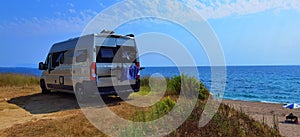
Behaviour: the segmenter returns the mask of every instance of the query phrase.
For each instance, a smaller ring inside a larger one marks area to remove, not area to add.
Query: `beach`
[[[282,108],[283,104],[268,103],[256,102],[252,102],[233,100],[223,100],[223,103],[235,108],[236,110],[245,112],[248,115],[258,121],[263,122],[267,124],[271,127],[275,126],[274,125],[274,115],[279,118],[278,119],[279,130],[281,134],[282,135],[288,137],[293,137],[300,136],[300,129],[299,131],[300,125],[295,124],[285,123],[285,116],[289,114],[289,113],[293,113],[294,115],[299,117],[300,115],[300,110],[298,109],[292,109]]]

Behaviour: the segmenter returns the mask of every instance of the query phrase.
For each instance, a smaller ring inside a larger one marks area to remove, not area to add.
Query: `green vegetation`
[[[175,76],[171,78],[166,78],[167,89],[165,94],[167,95],[174,96],[178,96],[181,92],[187,97],[194,97],[197,91],[199,95],[198,97],[199,99],[204,100],[208,97],[209,93],[209,92],[205,87],[202,82],[201,82],[197,79],[193,77],[189,77],[188,75],[183,74],[180,76]],[[145,78],[141,78],[141,91],[137,93],[141,95],[147,95],[150,90],[151,89],[149,85],[149,77],[143,77]]]
[[[140,91],[138,92],[135,93],[138,94],[144,96],[149,94],[150,92],[150,87],[145,86],[141,86],[143,87],[140,87]]]
[[[152,121],[158,119],[166,114],[171,111],[174,106],[175,106],[176,102],[173,100],[172,100],[169,96],[164,98],[158,102],[148,110],[143,109],[141,110],[136,110],[136,112],[132,116],[130,120],[137,122],[141,122]],[[150,125],[145,123],[137,123],[139,124],[134,124],[130,125],[119,135],[120,137],[137,136],[137,137],[141,136],[145,136],[146,133],[144,132],[150,132],[150,135],[152,131],[149,131],[150,127]]]
[[[171,99],[169,95],[168,97],[162,99],[162,100],[155,104],[155,108],[151,111],[150,115],[154,118],[151,119],[155,120],[153,119],[155,118],[159,118],[163,116],[172,110],[173,107],[175,106],[176,102]]]
[[[188,119],[178,128],[169,135],[170,137],[175,136],[192,136],[190,137],[199,136],[242,136],[240,137],[249,136],[254,136],[275,137],[279,137],[281,136],[277,128],[272,128],[253,119],[246,115],[244,112],[238,111],[224,104],[221,105],[217,113],[213,117],[209,123],[204,127],[199,128],[198,126],[200,117],[204,107],[205,103],[197,103],[197,105],[192,112]],[[170,97],[166,97],[156,104],[150,111],[144,110],[136,112],[131,118],[133,118],[130,120],[142,122],[151,121],[159,118],[163,116],[167,113],[174,107],[175,103]],[[144,136],[148,132],[158,131],[160,129],[151,129],[154,128],[150,125],[144,124],[133,124],[127,127],[120,135],[121,137],[130,136]],[[167,124],[164,126],[168,126]]]
[[[184,75],[184,74],[180,76],[176,76],[170,79],[169,83],[173,92],[173,94],[175,94],[179,95],[181,91],[187,97],[194,97],[194,96],[197,91],[199,95],[198,97],[199,99],[204,100],[208,97],[209,93],[209,92],[202,83],[197,79],[193,77],[189,77],[188,75]]]
[[[23,87],[39,85],[39,79],[37,77],[33,76],[29,76],[18,74],[0,74],[0,87]]]
[[[189,77],[186,75],[172,77],[166,80],[168,85],[166,96],[149,109],[136,110],[133,116],[132,114],[131,120],[141,122],[151,121],[159,118],[163,116],[172,110],[176,103],[176,98],[183,90],[185,97],[190,97],[195,92],[199,92],[198,102],[197,102],[196,106],[187,120],[176,130],[172,132],[169,136],[233,136],[268,136],[272,137],[281,136],[277,128],[271,128],[266,125],[256,121],[245,114],[242,110],[238,111],[226,105],[222,104],[217,112],[209,123],[204,127],[198,129],[199,120],[204,108],[207,99],[209,95],[209,92],[200,81],[192,77]],[[160,129],[151,129],[152,125],[140,124],[133,124],[128,127],[122,132],[120,136],[144,136],[146,132],[152,132],[148,130],[150,129],[155,131]],[[143,83],[143,86],[146,86],[149,81],[149,77],[142,79]],[[150,87],[145,88],[150,90]],[[146,91],[143,91],[143,95]]]

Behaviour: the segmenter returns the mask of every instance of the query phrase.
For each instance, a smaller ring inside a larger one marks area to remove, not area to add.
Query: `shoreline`
[[[283,104],[268,103],[262,102],[252,102],[248,101],[232,100],[227,100],[223,99],[222,102],[223,103],[237,110],[237,111],[241,111],[257,121],[264,123],[272,127],[274,126],[274,117],[279,119],[278,120],[278,121],[275,120],[276,123],[278,123],[280,133],[284,136],[289,137],[300,136],[300,130],[299,132],[300,125],[299,124],[295,124],[285,123],[285,116],[291,113],[300,118],[300,113],[299,109],[292,109],[282,108]]]

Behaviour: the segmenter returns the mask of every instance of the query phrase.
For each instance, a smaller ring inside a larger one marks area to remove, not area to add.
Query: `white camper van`
[[[111,31],[105,31],[105,30],[98,34],[92,34],[83,36],[54,44],[50,50],[45,61],[39,63],[39,69],[43,71],[40,80],[40,85],[43,93],[48,93],[52,90],[55,90],[67,92],[76,93],[77,99],[91,93],[96,93],[102,95],[118,95],[126,99],[130,93],[139,91],[140,85],[139,76],[140,66],[135,39],[133,34],[125,35],[118,35]]]

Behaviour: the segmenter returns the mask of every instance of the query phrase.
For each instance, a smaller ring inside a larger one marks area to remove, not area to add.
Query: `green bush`
[[[174,106],[175,106],[176,102],[171,99],[169,95],[168,97],[162,99],[162,100],[155,104],[155,106],[154,111],[153,109],[151,113],[153,114],[149,114],[153,117],[151,119],[159,118],[164,115],[171,111]]]
[[[149,81],[150,77],[148,76],[144,77],[143,76],[140,80],[140,86],[145,87],[149,87]]]
[[[200,99],[204,100],[208,98],[209,94],[209,90],[206,88],[202,82],[200,82],[200,86],[198,87],[200,87],[199,92],[199,99]]]
[[[147,111],[141,110],[135,112],[131,120],[135,122],[143,122],[152,121],[158,119],[166,114],[171,111],[174,106],[175,106],[176,102],[174,101],[173,101],[169,96],[164,98],[158,102],[148,110]],[[127,127],[123,130],[119,136],[121,137],[134,136],[145,136],[146,132],[154,132],[152,131],[157,129],[151,129],[151,123],[150,125],[147,123],[133,123]]]
[[[199,96],[198,97],[199,99],[204,100],[208,97],[209,93],[209,92],[205,87],[202,82],[201,82],[197,79],[195,77],[191,77],[187,75],[183,74],[180,76],[175,76],[171,78],[167,78],[165,79],[167,84],[166,95],[179,95],[181,92],[184,96],[189,97],[195,97],[195,96],[198,91]],[[151,77],[144,77],[140,79],[141,83],[141,88],[143,87],[147,87],[143,89],[150,89],[149,82],[149,78]]]
[[[189,77],[188,75],[183,74],[180,76],[176,76],[172,78],[169,82],[170,85],[173,92],[171,92],[178,95],[182,92],[186,97],[194,97],[197,92],[199,93],[199,94],[198,98],[203,100],[207,98],[209,94],[209,92],[205,87],[202,82],[201,82],[197,79],[193,77]]]
[[[171,89],[172,89],[174,93],[179,95],[181,90],[181,76],[174,76],[174,77],[170,79],[170,83]]]

